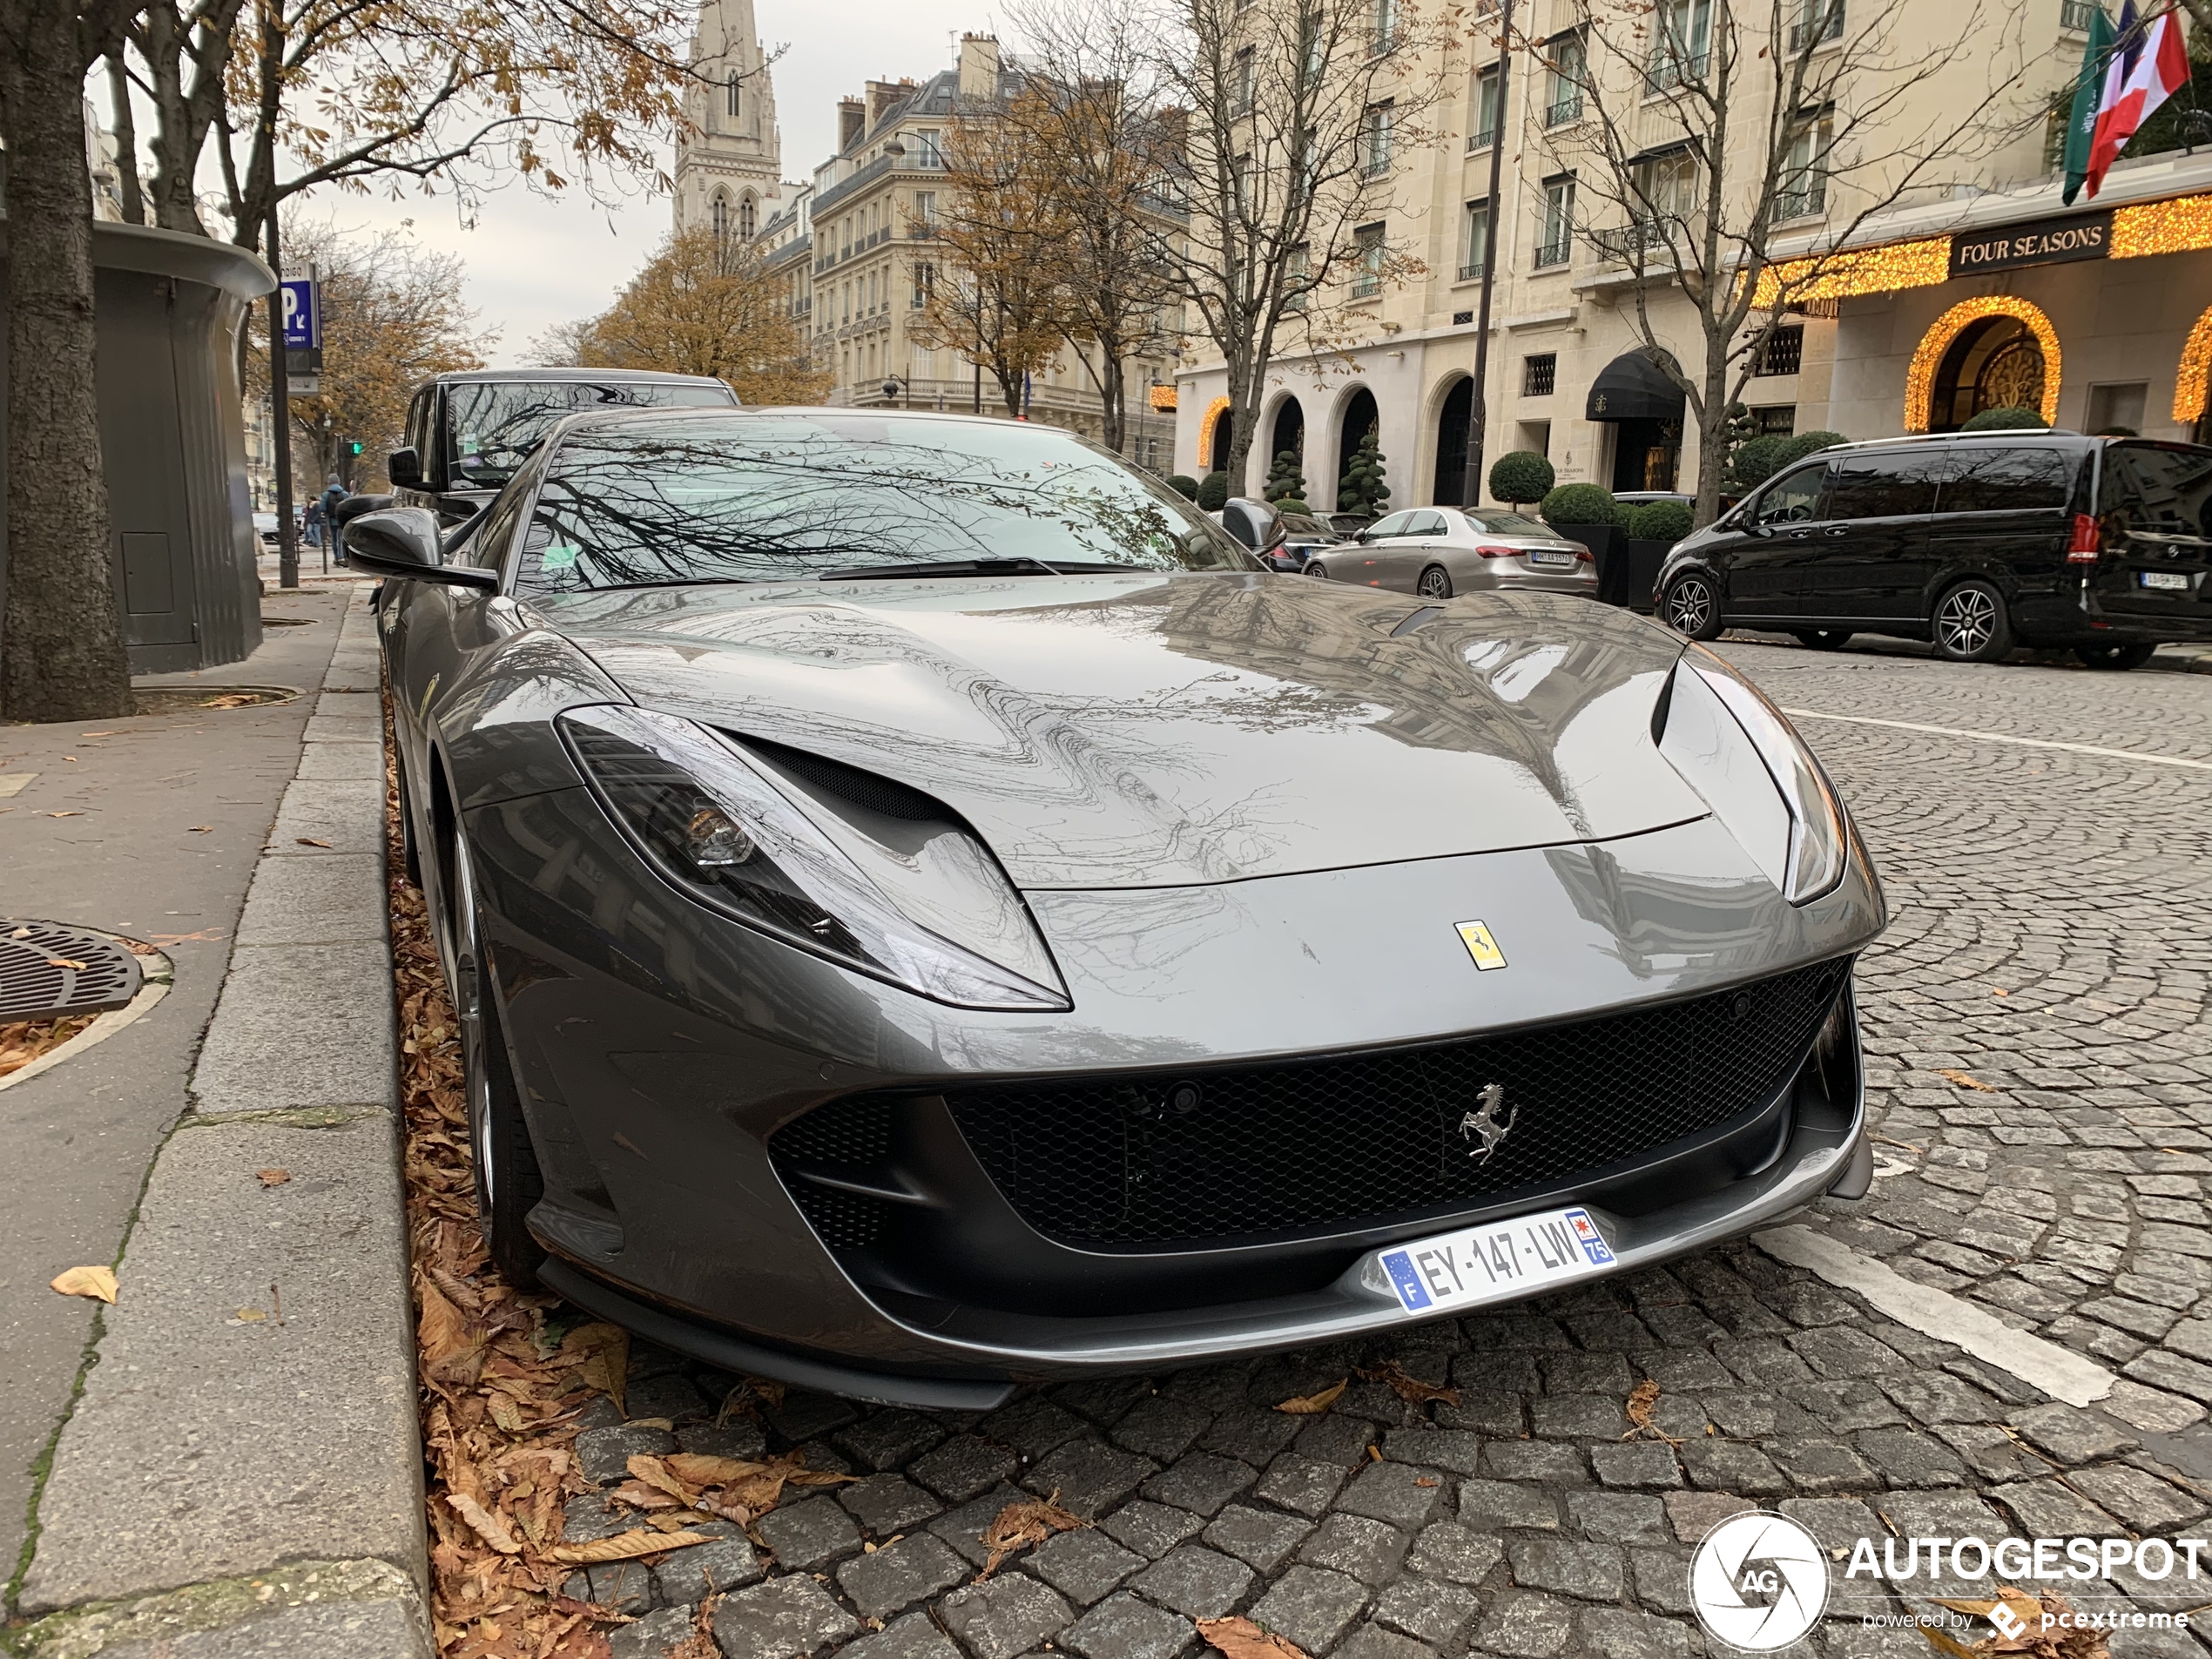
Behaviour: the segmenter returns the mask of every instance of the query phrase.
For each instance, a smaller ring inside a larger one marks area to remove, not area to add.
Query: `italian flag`
[[[2067,134],[2064,199],[2070,204],[2081,190],[2094,199],[2111,165],[2142,125],[2190,76],[2180,14],[2171,7],[2136,24],[2132,0],[2127,0],[2115,41],[2100,10],[2094,17]]]

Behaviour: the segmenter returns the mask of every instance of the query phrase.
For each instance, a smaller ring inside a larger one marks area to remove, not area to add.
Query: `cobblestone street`
[[[614,1636],[617,1659],[664,1653],[692,1628],[691,1605],[720,1590],[711,1629],[730,1659],[843,1653],[862,1659],[1010,1659],[1053,1649],[1091,1659],[1174,1659],[1197,1646],[1192,1620],[1241,1612],[1320,1659],[1587,1655],[1635,1659],[1711,1651],[1687,1604],[1689,1548],[1727,1513],[1764,1505],[1800,1519],[1838,1558],[1828,1622],[1800,1651],[1835,1656],[1932,1652],[1920,1634],[1863,1620],[1924,1608],[1842,1568],[1858,1538],[2175,1535],[2194,1529],[2211,1496],[2212,1244],[2202,1184],[2212,1166],[2212,1028],[2206,1025],[2212,678],[2175,671],[2107,674],[2054,665],[1953,667],[1893,649],[1822,653],[1737,638],[1721,648],[1791,711],[1841,786],[1885,879],[1893,920],[1858,970],[1878,1176],[1871,1195],[1792,1218],[1873,1264],[2081,1355],[2110,1376],[2087,1409],[2054,1400],[2004,1367],[1905,1324],[1749,1242],[1491,1316],[1409,1327],[1396,1343],[1308,1352],[1179,1374],[1038,1389],[983,1418],[865,1408],[795,1392],[758,1417],[714,1421],[735,1380],[637,1349],[624,1424],[606,1400],[577,1446],[590,1479],[611,1487],[634,1453],[806,1449],[809,1465],[865,1477],[813,1496],[798,1489],[757,1525],[765,1554],[735,1530],[648,1569],[634,1562],[592,1568],[570,1590],[644,1616]],[[986,1577],[983,1530],[1009,1501],[1049,1494],[1087,1524],[1013,1554]],[[2185,1610],[2212,1603],[2212,1577],[2060,1585],[2079,1607]],[[567,1537],[607,1536],[631,1525],[589,1494],[570,1503]],[[2202,1653],[2193,1635],[2119,1631],[2114,1656]],[[1315,1415],[1276,1409],[1350,1379],[1339,1398]]]

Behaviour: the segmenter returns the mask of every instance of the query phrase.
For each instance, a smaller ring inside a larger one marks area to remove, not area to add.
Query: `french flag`
[[[2121,24],[2121,50],[2113,53],[2106,69],[2086,178],[2087,194],[2094,198],[2111,165],[2146,120],[2190,77],[2179,13],[2170,8],[2147,20],[2138,31],[2132,23],[2132,0],[2123,11]]]

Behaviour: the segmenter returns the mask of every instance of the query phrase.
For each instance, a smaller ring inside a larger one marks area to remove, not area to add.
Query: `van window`
[[[1902,455],[1864,455],[1839,460],[1835,463],[1826,516],[1830,521],[1929,515],[1934,511],[1937,491],[1933,457],[1924,454]]]
[[[1817,462],[1791,471],[1764,488],[1752,513],[1752,522],[1764,525],[1778,525],[1810,523],[1817,517],[1828,469],[1825,462]]]
[[[626,381],[611,378],[602,382],[507,381],[455,382],[448,388],[448,416],[451,444],[450,464],[465,487],[495,487],[504,484],[559,420],[579,410],[624,406],[687,407],[733,405],[737,399],[726,385],[678,382]]]
[[[2125,514],[2121,530],[2158,536],[2182,536],[2212,539],[2212,448],[2125,444],[2110,445],[2105,453],[2101,505],[2105,511]]]
[[[2053,448],[1993,448],[1959,450],[1949,456],[1940,484],[1937,511],[1943,513],[2062,509],[2069,502],[2074,461],[2066,452]]]

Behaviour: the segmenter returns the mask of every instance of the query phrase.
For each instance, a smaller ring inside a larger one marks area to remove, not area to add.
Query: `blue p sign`
[[[284,345],[290,349],[319,349],[321,344],[317,287],[312,279],[293,279],[282,281],[281,293]]]

